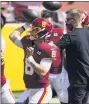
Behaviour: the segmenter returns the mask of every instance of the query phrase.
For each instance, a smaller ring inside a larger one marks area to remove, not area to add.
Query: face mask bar
[[[31,32],[32,36],[36,39],[38,39],[39,35],[39,33],[45,30],[45,28],[41,29],[40,27],[33,27]],[[44,34],[41,38],[40,36],[40,39],[45,36]]]

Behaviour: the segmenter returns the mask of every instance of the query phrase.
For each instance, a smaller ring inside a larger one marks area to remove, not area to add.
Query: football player
[[[56,92],[60,102],[62,103],[60,104],[67,104],[68,102],[68,93],[67,88],[69,87],[69,83],[68,76],[67,72],[64,67],[64,63],[63,61],[64,59],[62,57],[62,53],[65,53],[63,52],[59,53],[61,52],[57,50],[56,54],[55,52],[56,58],[56,60],[54,60],[51,66],[50,71],[49,80],[52,87],[53,88],[54,88]],[[65,33],[69,31],[66,29],[66,30],[60,27],[53,27],[51,33],[51,35],[50,40],[52,44],[52,42],[55,43],[60,40],[64,33],[65,35]],[[42,17],[47,19],[48,20],[52,23],[53,23],[53,20],[51,14],[53,13],[47,10],[44,10],[41,15]]]
[[[1,95],[0,99],[1,98],[0,100],[2,104],[4,103],[7,104],[5,103],[12,104],[10,103],[14,104],[15,102],[15,98],[10,88],[9,80],[7,80],[4,72],[5,67],[4,69],[5,64],[4,59],[4,53],[5,45],[5,41],[3,37],[1,36],[3,35],[0,35],[1,37],[1,47],[0,51],[1,61],[1,93],[0,91]],[[1,30],[5,24],[6,21],[4,16],[1,14]]]
[[[12,33],[10,34],[10,38],[15,44],[21,48],[23,48],[24,52],[24,73],[23,77],[25,85],[27,89],[25,92],[23,92],[17,101],[17,103],[21,103],[25,101],[27,98],[28,97],[29,99],[29,103],[37,103],[35,104],[47,103],[51,100],[52,96],[52,92],[51,88],[49,84],[49,73],[51,65],[53,60],[55,60],[55,53],[56,51],[54,47],[51,47],[50,43],[49,45],[47,39],[48,39],[48,35],[49,37],[52,30],[52,23],[47,20],[43,18],[37,18],[32,22],[32,26],[31,34],[29,35],[24,36],[26,37],[21,38],[21,35],[24,30],[28,28],[29,28],[27,25],[25,25],[17,29]],[[27,96],[29,95],[29,97]]]

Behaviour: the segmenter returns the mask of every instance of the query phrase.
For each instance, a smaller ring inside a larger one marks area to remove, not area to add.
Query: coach
[[[72,9],[66,12],[67,14],[67,18],[66,23],[67,27],[72,31],[64,35],[63,36],[60,41],[57,42],[56,45],[57,46],[61,49],[66,49],[66,58],[67,68],[69,79],[70,85],[68,89],[69,100],[69,104],[88,104],[86,103],[89,95],[89,30],[82,27],[82,12],[80,10],[76,9]]]

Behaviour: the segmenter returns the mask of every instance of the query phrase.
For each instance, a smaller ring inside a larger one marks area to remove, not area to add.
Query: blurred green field
[[[52,98],[50,102],[50,104],[53,104],[51,103],[56,104],[60,104],[59,100],[57,99],[59,98],[54,97],[56,98]],[[16,99],[19,97],[22,92],[23,91],[19,92],[13,92],[14,95]]]
[[[19,92],[13,92],[14,95],[16,99],[19,97],[22,92],[23,91]]]

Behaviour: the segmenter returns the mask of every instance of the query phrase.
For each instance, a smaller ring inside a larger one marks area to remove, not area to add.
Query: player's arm
[[[38,75],[43,76],[49,71],[52,63],[52,59],[50,58],[43,58],[40,62],[40,64],[35,61],[33,55],[32,57],[34,50],[35,49],[31,47],[27,47],[26,51],[26,55],[27,61],[33,68]]]
[[[30,65],[32,65],[32,66],[36,72],[39,76],[43,76],[47,74],[47,73],[50,69],[52,63],[52,59],[42,59],[39,65],[34,59],[33,56],[30,56],[30,58],[29,56],[27,60]]]
[[[72,43],[71,39],[69,34],[64,34],[66,35],[63,35],[61,39],[57,42],[55,44],[53,43],[49,44],[52,46],[56,48],[57,50],[58,48],[62,50],[66,48],[66,47]]]
[[[28,27],[29,26],[25,24],[25,25],[22,26],[14,30],[9,36],[10,40],[14,43],[21,48],[23,47],[21,41],[22,38],[21,35]]]

